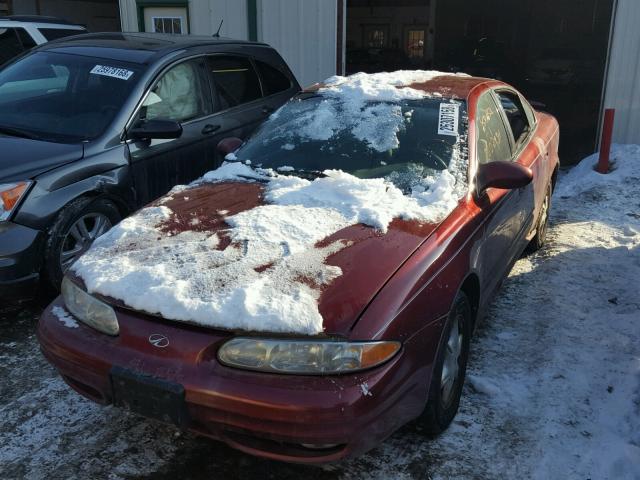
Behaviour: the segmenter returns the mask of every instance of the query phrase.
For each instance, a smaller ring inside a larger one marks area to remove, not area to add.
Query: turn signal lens
[[[26,181],[6,184],[0,184],[0,221],[7,220],[15,207],[26,192],[31,183]]]
[[[325,340],[287,340],[244,338],[235,338],[225,343],[218,352],[218,360],[225,365],[244,369],[276,373],[305,374],[330,374],[354,372],[378,366],[393,357],[400,350],[400,343],[392,341],[372,342],[344,342]]]

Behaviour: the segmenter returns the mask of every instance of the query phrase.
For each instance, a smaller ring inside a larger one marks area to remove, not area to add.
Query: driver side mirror
[[[137,123],[128,131],[128,138],[137,140],[154,139],[174,139],[179,138],[182,134],[182,127],[180,123],[171,120],[154,119],[150,120],[144,120]]]
[[[524,166],[516,162],[500,161],[480,165],[477,174],[477,191],[479,195],[489,188],[512,189],[520,188],[525,186],[532,182],[533,178],[533,173],[530,168]]]
[[[234,137],[229,137],[221,140],[217,145],[217,151],[224,156],[234,152],[241,146],[243,142],[240,138]]]

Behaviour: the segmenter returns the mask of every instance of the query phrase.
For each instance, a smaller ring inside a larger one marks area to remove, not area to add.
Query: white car
[[[86,28],[80,25],[73,24],[59,18],[40,16],[15,16],[0,17],[0,66],[6,62],[35,46],[63,37],[80,34],[87,32]]]

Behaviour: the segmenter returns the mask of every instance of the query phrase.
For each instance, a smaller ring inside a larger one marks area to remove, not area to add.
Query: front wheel
[[[463,292],[459,292],[455,300],[446,325],[443,337],[443,341],[434,366],[427,405],[419,421],[429,434],[439,434],[449,426],[457,412],[462,392],[469,352],[471,329],[471,306],[467,297]]]
[[[532,253],[540,249],[545,243],[551,204],[551,198],[552,192],[551,185],[549,185],[542,204],[536,226],[536,233],[530,242],[527,247],[527,253]]]
[[[88,250],[95,239],[107,231],[121,219],[120,213],[113,203],[105,199],[92,200],[88,198],[80,198],[73,201],[61,210],[49,233],[45,256],[44,276],[52,287],[59,289],[64,273],[80,256]]]

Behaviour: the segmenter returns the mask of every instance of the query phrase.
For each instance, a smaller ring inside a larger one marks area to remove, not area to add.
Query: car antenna
[[[213,37],[218,38],[220,37],[220,32],[222,25],[224,21],[224,19],[222,19],[220,23],[219,27],[215,34],[213,34]]]

